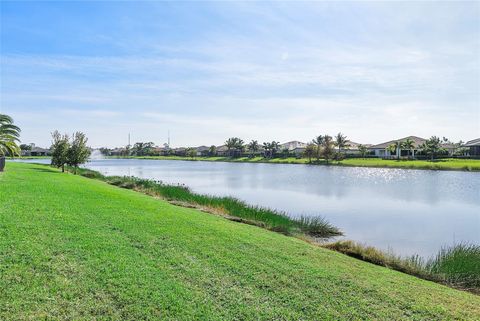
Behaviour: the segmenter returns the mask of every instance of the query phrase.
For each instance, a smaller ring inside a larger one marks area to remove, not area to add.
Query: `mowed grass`
[[[234,222],[189,208],[179,207],[137,192],[112,186],[103,182],[56,171],[40,165],[15,163],[7,163],[6,172],[0,174],[0,320],[35,319],[97,319],[256,320],[260,319],[281,320],[350,320],[355,319],[398,320],[404,319],[421,320],[477,320],[480,316],[480,297],[358,260],[336,252],[314,246],[300,240],[253,226]]]
[[[360,167],[402,168],[411,169],[446,170],[480,171],[480,159],[456,159],[452,158],[444,159],[440,159],[432,161],[426,160],[392,160],[377,158],[351,158],[338,161],[331,160],[327,163],[323,160],[317,161],[313,158],[311,165],[349,166]],[[170,160],[203,161],[241,162],[260,163],[301,164],[309,164],[309,160],[305,158],[297,158],[293,157],[268,159],[261,157],[248,158],[248,157],[231,158],[227,157],[195,157],[195,158],[175,156],[146,156],[144,157],[128,157],[130,158],[147,159]]]

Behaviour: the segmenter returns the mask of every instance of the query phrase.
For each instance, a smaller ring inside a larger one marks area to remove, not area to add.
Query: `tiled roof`
[[[399,142],[402,142],[408,139],[412,140],[414,143],[414,147],[417,147],[425,143],[426,139],[420,137],[414,136],[407,136],[409,137],[400,138],[402,139],[393,140],[379,144],[368,147],[371,149],[382,149],[386,148],[392,144]]]

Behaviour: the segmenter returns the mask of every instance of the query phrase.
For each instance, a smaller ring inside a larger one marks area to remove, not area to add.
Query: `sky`
[[[47,147],[51,142],[50,133],[56,129],[62,132],[84,131],[91,146],[125,146],[130,132],[132,142],[151,141],[162,146],[170,132],[172,146],[221,145],[228,137],[239,136],[245,141],[310,141],[314,136],[342,132],[353,141],[361,143],[378,143],[411,135],[429,138],[434,135],[465,141],[480,137],[480,2],[238,2],[82,1],[25,2],[1,0],[1,28],[0,113],[10,114],[22,129],[21,141]]]

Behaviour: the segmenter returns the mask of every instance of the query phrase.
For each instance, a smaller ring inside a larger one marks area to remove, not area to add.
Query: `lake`
[[[230,195],[252,204],[273,208],[287,213],[292,216],[305,215],[321,215],[344,232],[346,238],[404,255],[418,254],[425,257],[435,254],[442,246],[462,242],[480,243],[480,173],[468,172],[416,170],[277,164],[232,163],[220,162],[115,159],[91,160],[84,166],[107,175],[125,175],[160,180],[167,183],[184,184],[196,192],[223,196]]]

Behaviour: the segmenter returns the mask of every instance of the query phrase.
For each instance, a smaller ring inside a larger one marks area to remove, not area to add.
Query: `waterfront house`
[[[295,154],[295,156],[301,156],[305,150],[307,145],[308,144],[298,141],[291,141],[279,145],[279,151],[288,150],[290,154],[291,153]]]
[[[186,148],[182,147],[177,148],[173,149],[173,154],[177,156],[186,156]]]
[[[340,149],[340,152],[345,154],[354,155],[360,154],[359,146],[362,145],[362,144],[348,140],[346,141],[347,147]],[[363,144],[365,147],[369,148],[373,145],[369,144]]]
[[[420,146],[425,143],[426,139],[420,137],[414,136],[409,136],[403,138],[389,141],[375,145],[369,146],[368,150],[372,152],[375,156],[380,157],[392,157],[409,156],[410,151],[400,149],[402,148],[397,148],[395,152],[391,152],[388,147],[393,144],[397,144],[406,141],[408,138],[414,142],[413,156],[414,158],[415,153],[420,150]]]
[[[50,149],[47,149],[39,147],[34,146],[30,149],[32,150],[24,150],[21,152],[21,156],[27,156],[25,157],[34,156],[47,156],[51,155],[51,153]]]
[[[217,147],[216,148],[216,152],[217,156],[228,156],[228,149],[226,145],[222,145]]]
[[[469,148],[469,155],[472,156],[480,156],[480,138],[479,138],[469,141],[462,146],[462,147],[466,147]]]
[[[195,148],[196,152],[196,155],[199,156],[208,156],[209,154],[210,148],[206,146],[200,146]]]

